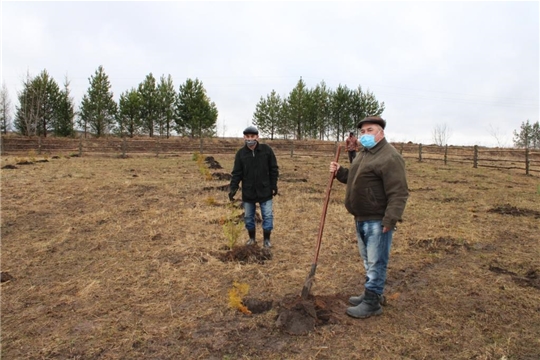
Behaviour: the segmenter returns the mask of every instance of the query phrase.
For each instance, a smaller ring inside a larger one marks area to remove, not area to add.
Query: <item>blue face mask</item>
[[[257,141],[258,140],[245,140],[245,142],[248,147],[252,147],[256,145]]]
[[[365,148],[369,149],[375,146],[377,142],[375,140],[375,135],[369,134],[365,134],[360,137],[360,142]]]

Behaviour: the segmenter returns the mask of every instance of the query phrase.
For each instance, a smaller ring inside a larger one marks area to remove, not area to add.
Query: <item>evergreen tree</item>
[[[274,139],[278,132],[279,125],[282,118],[282,112],[283,102],[280,96],[273,89],[272,91],[265,100],[262,96],[259,102],[256,106],[256,109],[253,115],[253,124],[257,127],[261,134],[269,135],[270,139]]]
[[[169,138],[173,126],[175,106],[176,94],[173,83],[172,76],[168,74],[168,77],[161,76],[159,86],[158,84],[159,110],[159,130],[160,136],[166,135],[167,138]]]
[[[139,83],[138,91],[140,96],[140,106],[142,125],[143,131],[153,137],[155,131],[159,129],[159,99],[158,90],[155,78],[151,72],[140,85]]]
[[[211,102],[207,95],[202,83],[196,78],[195,80],[187,79],[185,83],[180,85],[176,100],[175,119],[175,130],[180,134],[192,137],[213,136],[215,135],[218,112],[215,103]]]
[[[297,84],[290,94],[286,101],[285,112],[287,120],[288,126],[294,132],[295,138],[299,140],[303,138],[303,134],[307,112],[307,96],[308,96],[305,82],[304,82],[301,77]]]
[[[121,136],[127,135],[132,138],[132,137],[140,132],[142,124],[141,121],[141,105],[140,94],[136,89],[132,88],[131,90],[125,92],[120,95],[118,116],[116,132]]]
[[[531,124],[529,120],[521,124],[521,129],[519,133],[514,129],[514,144],[516,147],[527,148],[531,148],[535,149],[540,148],[540,125],[538,121],[535,123]]]
[[[56,110],[56,117],[53,126],[53,131],[56,136],[74,136],[74,121],[75,115],[73,98],[70,96],[69,83],[67,76],[64,83],[64,89],[60,92],[58,104]]]
[[[360,86],[358,86],[358,89],[352,93],[352,113],[351,111],[352,121],[353,125],[356,126],[360,120],[368,116],[380,116],[383,112],[385,108],[384,102],[380,103],[377,101],[374,94],[368,90],[365,93]]]
[[[351,106],[352,102],[352,92],[348,87],[340,84],[331,97],[331,103],[332,125],[332,130],[336,137],[336,141],[343,141],[346,135],[345,134],[355,127],[351,118],[352,110]]]
[[[98,137],[108,134],[114,126],[118,107],[113,98],[113,94],[111,90],[111,85],[107,76],[104,71],[103,66],[100,65],[93,76],[89,78],[90,85],[87,92],[83,97],[80,109],[80,114],[78,123],[82,128],[86,137],[87,131],[90,130]]]
[[[313,103],[314,109],[314,123],[313,125],[317,127],[317,133],[316,137],[321,140],[329,137],[328,130],[330,122],[330,94],[328,90],[324,81],[321,81],[312,92]]]
[[[58,85],[54,79],[50,77],[47,71],[43,70],[38,76],[32,78],[28,75],[26,80],[23,84],[23,89],[19,94],[19,106],[16,110],[15,127],[22,135],[31,136],[36,135],[46,137],[48,132],[53,130],[53,125],[55,121],[56,111],[59,102],[60,94],[60,90]]]
[[[0,91],[0,130],[2,134],[7,134],[7,131],[10,130],[11,124],[11,102],[6,84],[4,82]]]

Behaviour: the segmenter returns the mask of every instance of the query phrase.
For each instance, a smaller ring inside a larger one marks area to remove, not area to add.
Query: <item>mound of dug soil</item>
[[[272,254],[270,250],[266,248],[261,248],[256,245],[245,245],[243,246],[235,246],[230,250],[225,253],[218,256],[221,261],[226,262],[238,262],[244,264],[249,263],[253,263],[264,264],[265,261],[272,259]]]
[[[299,295],[288,295],[278,304],[278,316],[276,320],[276,326],[285,332],[292,335],[304,335],[314,330],[316,326],[341,323],[337,311],[343,312],[347,306],[345,301],[342,296],[337,295],[329,296],[315,296],[309,295],[308,299],[304,299]]]
[[[496,213],[504,215],[519,216],[533,216],[536,218],[540,218],[540,212],[535,210],[525,209],[521,209],[516,207],[509,204],[503,204],[505,205],[500,205],[488,210],[489,213]]]

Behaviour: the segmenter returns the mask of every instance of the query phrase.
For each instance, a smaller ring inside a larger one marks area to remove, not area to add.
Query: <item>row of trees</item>
[[[297,84],[287,97],[283,98],[273,90],[266,98],[262,97],[257,104],[253,117],[253,122],[263,134],[272,139],[277,137],[301,139],[305,138],[322,139],[336,138],[337,141],[343,140],[347,133],[356,128],[357,123],[367,115],[381,115],[385,108],[384,102],[379,103],[371,91],[363,91],[360,86],[354,90],[340,84],[336,90],[329,89],[323,81],[314,88],[308,89],[301,77]]]
[[[517,147],[536,149],[540,149],[540,121],[531,124],[529,120],[525,121],[527,122],[522,122],[521,126],[520,131],[514,130],[514,145]]]
[[[12,122],[10,111],[11,103],[4,83],[0,91],[0,131],[5,134],[11,128],[22,135],[31,136],[46,136],[51,133],[57,136],[73,136],[76,129],[97,136],[112,134],[123,136],[147,135],[168,137],[173,134],[194,137],[215,136],[218,111],[215,104],[211,102],[202,83],[197,79],[188,79],[175,91],[171,75],[161,77],[158,82],[151,73],[136,87],[121,93],[118,103],[114,100],[109,79],[102,66],[99,66],[94,75],[89,78],[89,87],[77,111],[69,88],[69,79],[65,79],[62,87],[44,70],[36,77],[27,76],[18,95],[19,102]],[[343,140],[347,133],[355,128],[359,120],[368,115],[381,115],[385,109],[384,102],[379,103],[374,94],[361,88],[351,89],[341,84],[334,90],[327,87],[324,81],[309,90],[301,77],[297,84],[287,96],[283,98],[273,90],[265,97],[261,97],[255,108],[252,121],[259,129],[262,135],[270,138],[319,139],[330,139]],[[540,148],[540,122],[532,123],[526,120],[519,131],[514,131],[514,145],[518,147]],[[443,145],[447,143],[449,135],[448,128],[437,126],[432,133],[437,144]]]
[[[185,136],[214,136],[218,114],[216,106],[208,97],[202,83],[197,79],[188,79],[175,91],[171,76],[162,76],[158,84],[151,72],[139,86],[122,93],[117,104],[113,98],[110,81],[102,66],[99,66],[94,75],[89,78],[89,89],[83,97],[77,112],[69,89],[69,80],[65,80],[62,90],[45,69],[37,76],[32,78],[28,75],[18,96],[19,103],[17,107],[13,123],[15,131],[26,136],[46,136],[51,133],[57,136],[74,136],[76,127],[84,132],[85,136],[90,133],[97,137],[109,134],[131,137],[142,134],[153,136],[157,135],[169,137],[173,132]],[[5,113],[2,118],[2,131],[7,132],[9,115],[7,102],[1,109]],[[1,95],[0,100],[5,97],[9,103],[8,95]],[[2,94],[8,94],[3,87]]]

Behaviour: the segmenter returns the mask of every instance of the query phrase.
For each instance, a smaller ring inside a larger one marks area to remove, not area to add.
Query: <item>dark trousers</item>
[[[352,162],[356,155],[356,151],[348,151],[349,162],[352,163]]]

